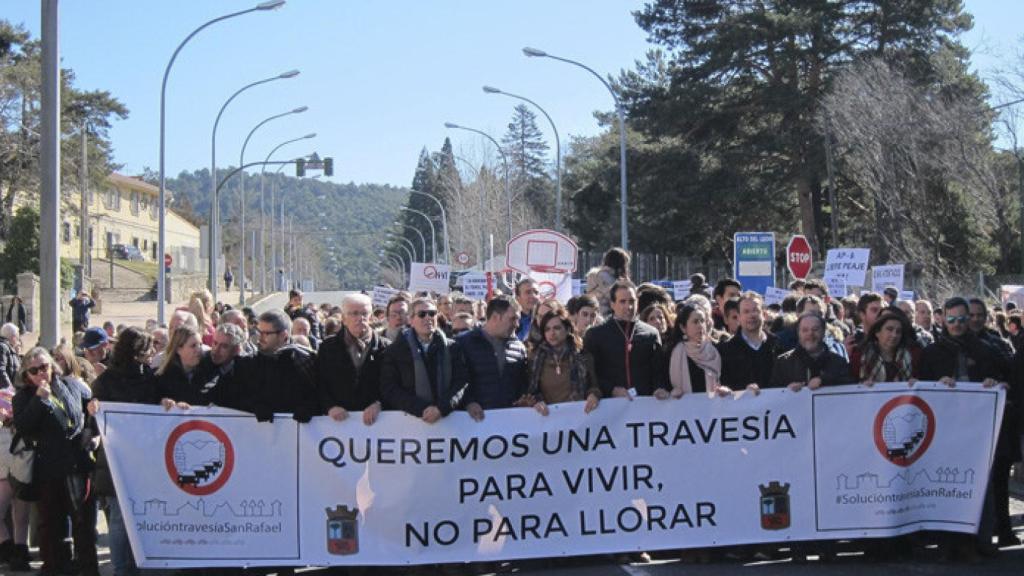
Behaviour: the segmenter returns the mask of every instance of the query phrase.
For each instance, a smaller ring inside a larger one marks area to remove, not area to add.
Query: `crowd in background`
[[[1009,392],[981,528],[977,536],[938,533],[867,542],[865,551],[884,557],[906,555],[918,544],[936,544],[949,559],[970,560],[1018,543],[1008,513],[1010,467],[1021,460],[1021,402],[1024,352],[1021,314],[1010,306],[990,308],[982,298],[951,298],[942,303],[901,301],[896,290],[832,298],[821,280],[797,281],[782,303],[765,306],[763,297],[726,278],[710,286],[700,274],[693,276],[691,294],[680,302],[655,283],[634,284],[628,276],[629,255],[614,248],[606,253],[603,265],[587,273],[586,292],[565,302],[540,296],[537,283],[527,277],[481,301],[456,292],[442,295],[399,293],[376,309],[368,295],[353,293],[336,303],[304,303],[302,292],[292,291],[286,308],[258,313],[213,302],[209,292],[196,292],[187,307],[174,311],[166,325],[90,327],[91,300],[84,292],[71,301],[75,338],[54,348],[22,350],[18,326],[8,322],[0,331],[0,520],[0,562],[13,572],[29,570],[29,510],[39,512],[35,535],[44,574],[97,574],[96,525],[99,510],[107,517],[113,571],[119,575],[137,573],[94,415],[103,401],[161,404],[170,411],[212,405],[248,411],[264,422],[284,413],[303,423],[318,415],[341,421],[358,412],[364,425],[372,425],[383,410],[399,410],[432,423],[459,409],[479,421],[491,410],[526,406],[546,415],[550,404],[579,401],[584,412],[599,410],[604,399],[651,396],[669,403],[696,394],[726,402],[770,388],[809,389],[848,383],[939,381],[951,387],[963,381],[1006,387]],[[28,446],[35,452],[30,481],[16,479],[14,455],[6,447]],[[833,553],[828,542],[791,546],[787,553],[797,561]],[[683,550],[684,561],[707,561],[723,551]],[[749,547],[729,554],[778,554],[778,550]]]

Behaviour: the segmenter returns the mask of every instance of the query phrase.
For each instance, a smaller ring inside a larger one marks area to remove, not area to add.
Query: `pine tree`
[[[524,104],[519,104],[514,109],[512,120],[502,141],[503,148],[508,158],[511,184],[513,192],[513,212],[525,215],[526,222],[533,220],[530,214],[541,217],[540,224],[549,226],[553,220],[554,208],[552,180],[546,169],[546,157],[549,147],[537,125],[535,113]]]

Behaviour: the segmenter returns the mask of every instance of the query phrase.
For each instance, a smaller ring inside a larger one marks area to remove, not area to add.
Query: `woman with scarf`
[[[588,414],[598,406],[601,394],[595,377],[592,356],[581,352],[582,342],[575,333],[572,320],[564,309],[555,309],[544,314],[536,325],[544,339],[531,349],[529,359],[529,383],[528,394],[536,400],[535,409],[543,415],[548,415],[547,405],[568,402],[585,400],[584,411]]]
[[[105,401],[147,404],[155,404],[159,401],[154,375],[149,365],[150,357],[153,353],[152,336],[136,327],[129,327],[121,333],[113,350],[109,367],[93,382],[93,397],[101,402]],[[130,548],[124,521],[116,496],[113,482],[107,461],[105,450],[101,447],[97,454],[96,469],[93,476],[95,493],[106,500],[106,506],[112,567],[115,576],[121,576],[138,573]]]
[[[16,383],[19,388],[13,399],[13,423],[17,432],[35,443],[32,483],[35,487],[40,521],[40,553],[43,563],[40,574],[70,573],[72,569],[72,554],[64,545],[68,516],[71,520],[78,574],[98,576],[95,524],[96,507],[88,476],[93,467],[92,454],[83,434],[90,395],[89,390],[77,380],[63,377],[59,367],[44,347],[34,347],[24,356]]]
[[[913,382],[918,372],[920,349],[914,345],[914,330],[908,318],[901,311],[885,309],[878,317],[866,334],[863,346],[855,348],[850,360],[850,370],[851,376],[869,387],[876,382]]]
[[[710,397],[730,395],[732,390],[720,384],[721,366],[721,356],[709,337],[710,326],[709,317],[701,306],[686,303],[679,310],[669,336],[668,376],[672,387],[671,395],[676,398],[693,393],[705,393]]]
[[[177,327],[169,343],[161,365],[156,372],[156,388],[162,403],[166,407],[171,399],[181,407],[188,405],[202,405],[207,404],[202,395],[203,382],[197,371],[203,354],[200,334],[196,329],[186,325]]]

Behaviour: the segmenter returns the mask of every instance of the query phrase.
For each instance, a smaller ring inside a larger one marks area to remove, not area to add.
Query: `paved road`
[[[327,291],[323,292],[310,292],[304,293],[303,297],[304,303],[314,303],[318,305],[326,302],[335,305],[340,305],[342,298],[353,291]],[[287,304],[288,298],[287,292],[276,292],[258,301],[253,307],[254,310],[257,314],[272,308],[282,309]]]

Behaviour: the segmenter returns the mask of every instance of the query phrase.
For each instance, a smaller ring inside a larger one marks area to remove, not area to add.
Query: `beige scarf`
[[[680,342],[673,349],[670,357],[669,376],[672,387],[672,396],[677,397],[693,392],[687,358],[692,360],[705,371],[705,384],[708,397],[715,397],[721,372],[721,356],[709,339],[705,339],[700,348],[694,352],[687,347],[686,342]]]

